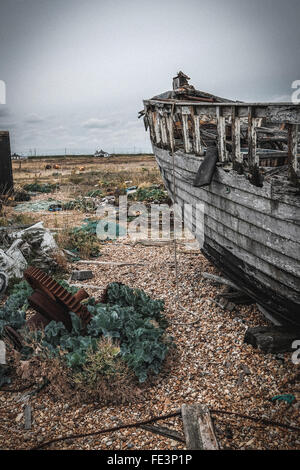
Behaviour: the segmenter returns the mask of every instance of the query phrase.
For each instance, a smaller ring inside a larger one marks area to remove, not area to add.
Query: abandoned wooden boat
[[[189,78],[181,72],[173,80],[173,90],[144,101],[144,109],[140,114],[144,116],[145,129],[149,128],[152,147],[166,187],[172,200],[181,206],[190,205],[194,207],[200,202],[204,204],[204,233],[202,251],[223,273],[280,323],[300,326],[300,231],[300,194],[298,149],[298,130],[300,122],[300,105],[289,103],[247,103],[229,100],[196,90],[188,82]],[[191,228],[197,239],[198,235],[195,218],[195,209],[188,213]]]

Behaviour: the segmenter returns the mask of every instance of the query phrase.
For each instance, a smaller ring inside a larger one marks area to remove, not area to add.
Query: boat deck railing
[[[145,113],[144,118],[146,130],[149,128],[152,141],[156,146],[175,151],[181,148],[186,154],[203,155],[208,142],[218,146],[219,162],[224,164],[232,163],[234,169],[253,168],[265,166],[289,166],[291,178],[299,178],[299,158],[298,154],[300,114],[300,105],[289,103],[253,103],[231,102],[218,103],[171,100],[144,100]]]

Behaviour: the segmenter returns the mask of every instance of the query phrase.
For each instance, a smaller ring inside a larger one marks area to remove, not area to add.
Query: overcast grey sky
[[[68,151],[94,149],[101,147],[109,151],[127,149],[150,149],[148,134],[144,132],[143,122],[137,119],[137,113],[142,107],[142,100],[171,88],[171,79],[181,69],[192,78],[191,82],[196,88],[230,98],[245,100],[290,100],[292,82],[300,78],[300,0],[184,0],[0,0],[0,79],[7,83],[7,105],[0,105],[0,130],[10,130],[13,151],[25,152],[36,147],[41,152],[67,147]]]

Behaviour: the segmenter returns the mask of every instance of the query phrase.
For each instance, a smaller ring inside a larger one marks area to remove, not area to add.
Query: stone
[[[71,276],[71,280],[76,281],[81,281],[91,279],[94,277],[93,272],[90,270],[84,270],[80,271],[73,271]]]

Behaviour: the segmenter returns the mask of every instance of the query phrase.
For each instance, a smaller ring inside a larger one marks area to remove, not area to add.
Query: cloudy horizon
[[[149,137],[144,130],[143,121],[136,118],[143,106],[142,101],[171,88],[173,76],[181,69],[188,74],[195,88],[229,98],[250,101],[289,101],[291,97],[291,83],[300,78],[299,62],[300,34],[299,28],[300,6],[298,0],[289,0],[283,3],[278,0],[251,1],[239,0],[212,0],[208,3],[201,0],[187,0],[183,3],[178,0],[126,0],[85,0],[0,0],[0,79],[6,83],[6,105],[0,104],[0,130],[10,130],[12,152],[27,153],[36,149],[37,153],[76,152],[92,152],[100,148],[111,152],[151,151]]]

